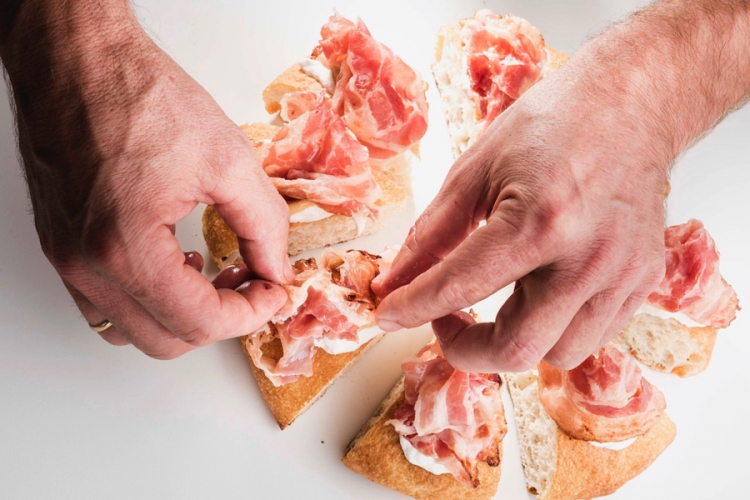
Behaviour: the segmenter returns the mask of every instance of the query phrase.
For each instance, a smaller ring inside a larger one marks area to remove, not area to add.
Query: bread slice
[[[294,256],[311,249],[332,245],[373,233],[380,227],[379,223],[368,219],[363,228],[359,228],[352,217],[341,215],[333,215],[325,219],[313,222],[290,223],[287,254]],[[419,154],[419,144],[388,160],[371,161],[372,174],[383,192],[376,204],[380,211],[379,220],[390,218],[412,194],[411,185],[411,163]],[[220,269],[241,262],[237,238],[212,206],[207,206],[203,216],[203,233],[212,259]],[[280,100],[287,93],[306,90],[321,91],[323,87],[317,81],[304,73],[299,64],[294,64],[270,83],[262,93],[267,112],[274,113],[281,109]],[[262,123],[252,123],[240,126],[257,149],[266,141],[271,140],[281,128],[276,126]],[[288,202],[291,216],[314,204],[304,199]]]
[[[368,219],[362,232],[358,233],[358,228],[352,217],[340,215],[333,215],[325,219],[313,222],[291,223],[289,228],[288,253],[293,256],[307,250],[331,245],[372,233],[380,227],[378,223]],[[409,151],[386,162],[373,169],[373,174],[381,189],[382,195],[376,204],[380,210],[380,220],[391,217],[411,195],[411,168],[410,163],[415,151]],[[229,228],[213,206],[208,206],[203,213],[203,233],[211,258],[220,269],[241,262],[237,238]],[[262,146],[262,141],[272,139],[281,128],[269,124],[253,123],[241,127],[256,148]],[[289,202],[290,215],[300,211],[314,204],[304,199]],[[418,152],[418,147],[413,149]]]
[[[676,437],[676,427],[666,414],[645,434],[637,438],[625,449],[615,450],[595,446],[588,442],[570,438],[560,430],[540,402],[536,370],[521,373],[505,375],[513,403],[523,466],[528,490],[543,500],[568,500],[589,499],[610,494],[645,470],[669,445]]]
[[[399,442],[399,436],[392,425],[385,423],[395,417],[395,411],[404,401],[403,376],[382,403],[376,412],[349,445],[342,461],[347,467],[376,483],[417,499],[432,500],[488,500],[495,495],[500,480],[501,466],[491,467],[484,462],[478,463],[478,475],[480,483],[477,488],[472,488],[459,482],[450,474],[435,475],[407,461]],[[497,418],[502,430],[506,428],[505,415],[501,414]],[[502,440],[499,445],[499,459],[502,460]]]
[[[362,357],[368,349],[377,343],[384,336],[381,334],[363,345],[355,351],[348,353],[333,355],[321,349],[317,349],[313,362],[313,375],[309,377],[302,377],[297,381],[277,387],[266,377],[262,369],[256,367],[252,360],[248,347],[249,340],[247,336],[240,337],[240,343],[266,402],[282,430],[293,423],[295,419],[305,411],[321,397],[325,392],[345,371],[349,367]],[[280,359],[283,354],[283,349],[280,340],[277,339],[262,346],[261,349],[264,355],[275,360]]]
[[[634,356],[642,362],[655,370],[672,373],[682,377],[693,376],[705,370],[708,366],[713,350],[718,332],[716,328],[709,326],[687,327],[674,318],[661,318],[645,313],[639,313],[633,317],[614,340],[627,347]]]
[[[461,26],[457,23],[443,26],[439,29],[434,62],[432,68],[434,77],[443,102],[444,113],[449,129],[453,154],[456,159],[478,139],[479,133],[477,123],[480,118],[468,93],[471,85],[466,62],[462,52],[462,43],[460,37]],[[545,75],[558,68],[568,60],[567,55],[546,46],[548,60],[543,74]]]

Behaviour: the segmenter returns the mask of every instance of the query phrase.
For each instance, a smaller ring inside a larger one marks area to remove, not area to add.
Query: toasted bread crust
[[[666,413],[661,418],[654,427],[623,450],[612,450],[594,446],[587,442],[570,438],[558,429],[557,434],[557,464],[550,488],[541,500],[586,500],[611,494],[650,466],[657,457],[669,446],[676,436],[676,427]]]
[[[394,387],[379,409],[349,446],[342,460],[347,467],[372,481],[417,499],[432,500],[488,500],[495,495],[500,480],[501,466],[491,467],[483,462],[479,463],[478,474],[480,485],[476,488],[469,487],[459,482],[449,474],[435,475],[407,461],[401,448],[398,435],[392,425],[385,423],[394,417],[395,411],[404,402],[403,378]],[[498,418],[502,430],[506,428],[505,415],[501,414]],[[502,460],[502,441],[499,446],[499,459]]]
[[[288,93],[298,91],[314,91],[319,92],[323,90],[322,86],[318,81],[304,73],[300,67],[299,63],[295,63],[276,78],[264,89],[262,94],[266,110],[270,115],[281,110],[280,101],[283,96]]]
[[[585,500],[610,494],[642,472],[664,451],[675,438],[677,428],[665,412],[649,431],[637,438],[627,448],[616,450],[596,446],[586,441],[571,438],[559,429],[539,401],[538,379],[535,369],[521,373],[505,374],[514,407],[514,416],[517,423],[522,462],[529,491],[543,500]]]
[[[254,365],[248,349],[249,340],[247,336],[240,337],[240,343],[266,402],[282,430],[288,426],[321,396],[346,369],[355,362],[371,347],[381,339],[383,335],[379,335],[368,342],[355,351],[348,353],[336,355],[332,355],[319,348],[316,352],[313,361],[313,375],[309,377],[302,377],[298,381],[277,387],[266,377],[263,371]],[[264,345],[261,349],[265,355],[277,360],[283,355],[283,350],[279,339]]]

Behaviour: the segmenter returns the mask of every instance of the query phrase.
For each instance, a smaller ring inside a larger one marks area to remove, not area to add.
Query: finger
[[[416,221],[388,271],[376,277],[372,284],[373,291],[380,297],[385,297],[396,289],[410,283],[417,277],[438,263],[472,233],[477,228],[480,221],[476,216],[478,209],[476,202],[478,198],[474,192],[477,188],[476,184],[468,182],[468,179],[482,178],[478,171],[471,176],[465,175],[465,171],[470,168],[477,170],[478,155],[467,152],[452,168],[439,193]]]
[[[525,228],[513,223],[503,215],[492,216],[486,225],[476,230],[442,261],[407,285],[396,290],[386,297],[377,310],[379,326],[392,332],[394,323],[403,327],[414,327],[472,305],[514,281],[519,279],[545,263],[545,256],[531,244],[525,234]],[[512,205],[514,200],[507,200]]]
[[[192,345],[185,343],[170,332],[151,315],[136,301],[126,293],[110,282],[90,271],[82,271],[74,279],[76,285],[90,300],[92,304],[101,314],[103,318],[109,319],[114,325],[104,332],[114,329],[132,345],[147,355],[156,359],[173,359],[194,349]]]
[[[288,283],[294,280],[294,274],[287,255],[287,241],[289,225],[289,208],[259,164],[252,151],[252,147],[243,133],[244,141],[247,145],[247,150],[239,153],[237,159],[222,167],[220,181],[212,191],[207,193],[215,202],[215,208],[233,232],[237,235],[241,254],[249,269],[261,278],[278,283]]]
[[[534,367],[555,344],[586,299],[575,288],[550,286],[554,280],[540,279],[526,279],[521,287],[516,290],[501,308],[494,323],[480,323],[464,327],[454,321],[437,320],[432,324],[447,360],[458,370],[489,373],[524,371]]]
[[[619,334],[634,315],[638,309],[644,302],[648,295],[653,290],[653,286],[647,287],[640,287],[631,294],[624,302],[616,314],[611,322],[605,330],[599,342],[599,348],[610,342],[615,336]]]
[[[201,254],[195,251],[190,251],[188,252],[184,252],[185,258],[185,264],[197,270],[199,273],[202,272],[204,264],[204,260]]]
[[[165,226],[159,226],[151,234],[146,236],[151,243],[139,260],[132,261],[125,257],[109,256],[105,270],[130,295],[148,311],[156,320],[177,337],[194,346],[201,346],[220,340],[237,337],[256,330],[265,323],[288,300],[284,288],[273,284],[253,286],[249,292],[242,294],[229,290],[216,290],[207,279],[190,266],[184,264],[185,259],[177,241]]]
[[[252,274],[245,264],[241,263],[227,266],[218,273],[212,282],[213,286],[217,289],[235,289],[245,282],[251,280]]]
[[[559,339],[544,357],[545,361],[558,368],[565,370],[570,370],[576,367],[599,348],[604,335],[630,294],[630,289],[617,288],[603,291],[596,294],[583,304]]]
[[[73,299],[88,325],[98,325],[109,319],[99,310],[78,290],[69,282],[64,278],[62,278],[63,283]],[[116,346],[122,346],[130,344],[129,340],[116,329],[114,325],[102,332],[95,332],[107,342]]]

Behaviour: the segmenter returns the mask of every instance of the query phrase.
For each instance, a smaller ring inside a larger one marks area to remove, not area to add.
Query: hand
[[[294,276],[286,255],[289,210],[254,157],[250,143],[239,128],[229,120],[210,96],[146,36],[128,10],[103,39],[99,33],[58,42],[53,25],[40,42],[42,58],[25,66],[12,64],[13,50],[4,51],[17,105],[20,145],[41,245],[90,325],[109,319],[114,325],[100,335],[115,346],[130,343],[153,358],[168,359],[215,341],[246,334],[260,327],[285,303],[286,293],[279,285]],[[184,255],[174,235],[174,224],[189,214],[200,203],[213,204],[239,238],[241,253],[257,280],[252,281],[239,292],[215,289],[200,273],[199,264]],[[81,26],[107,30],[101,20],[75,18]],[[33,70],[54,73],[57,79],[41,79]]]
[[[436,198],[418,219],[389,271],[372,285],[377,294],[388,295],[378,308],[379,325],[387,330],[418,326],[430,320],[447,359],[458,369],[482,372],[519,371],[531,368],[542,358],[561,368],[571,369],[615,335],[663,277],[665,262],[663,244],[665,183],[671,152],[637,101],[614,99],[603,90],[610,82],[578,78],[575,64],[538,83],[491,125],[478,142],[455,163]],[[515,281],[517,287],[492,322],[472,326],[451,313],[472,305]]]

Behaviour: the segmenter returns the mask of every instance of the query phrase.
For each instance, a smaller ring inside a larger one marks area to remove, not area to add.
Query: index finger
[[[217,184],[208,194],[214,201],[215,208],[232,231],[237,235],[240,253],[249,269],[259,277],[277,283],[288,283],[295,278],[287,254],[287,242],[289,226],[289,207],[263,170],[254,154],[249,140],[238,130],[248,148],[238,153],[236,158],[221,167],[221,175]]]
[[[487,224],[474,232],[441,262],[416,278],[409,284],[395,290],[383,300],[377,310],[379,325],[387,331],[395,330],[393,322],[403,327],[415,327],[472,305],[546,263],[546,255],[535,246],[527,235],[530,231],[516,222],[512,224],[503,212],[503,205],[513,204],[513,200],[502,201],[498,212],[489,219]]]

